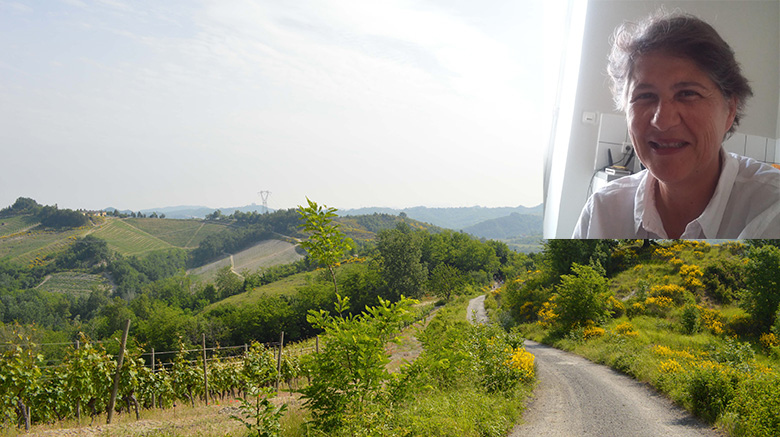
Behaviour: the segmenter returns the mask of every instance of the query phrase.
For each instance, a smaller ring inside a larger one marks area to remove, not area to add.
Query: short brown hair
[[[734,52],[712,26],[695,16],[678,12],[669,13],[662,9],[638,23],[626,22],[617,28],[612,39],[612,49],[609,56],[608,71],[612,83],[611,87],[616,108],[620,110],[626,110],[627,86],[638,58],[650,52],[662,51],[671,55],[690,59],[714,81],[725,98],[736,97],[737,106],[735,119],[729,132],[733,132],[744,114],[745,101],[754,94],[747,80],[742,74],[740,66],[736,60]]]

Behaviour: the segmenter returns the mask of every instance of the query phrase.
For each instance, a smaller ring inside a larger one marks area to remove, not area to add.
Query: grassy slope
[[[206,307],[203,311],[205,313],[214,308],[224,305],[242,306],[255,304],[263,295],[270,295],[285,294],[290,295],[296,293],[298,288],[306,285],[310,283],[316,278],[313,276],[319,274],[316,272],[299,273],[269,284],[261,286],[246,292],[235,295],[214,303]]]
[[[40,224],[29,216],[16,216],[0,219],[0,226],[0,258],[6,258],[24,265],[66,249],[73,240],[91,234],[106,241],[111,249],[125,256],[142,255],[154,251],[176,247],[188,249],[195,248],[207,236],[224,230],[225,225],[205,222],[200,220],[140,219],[122,219],[111,217],[100,219],[97,225],[61,231],[45,231],[36,227]]]
[[[110,288],[110,284],[103,276],[74,272],[60,272],[52,275],[36,288],[50,292],[58,292],[70,294],[85,294],[89,293],[96,287],[101,287]]]
[[[173,245],[150,233],[135,226],[127,220],[119,219],[109,219],[107,223],[92,233],[95,237],[101,238],[106,241],[110,249],[129,256],[136,255],[141,255],[153,251],[173,248]]]
[[[46,231],[30,230],[21,234],[10,234],[0,239],[0,258],[7,258],[12,261],[24,265],[28,265],[36,261],[36,259],[41,260],[47,256],[61,251],[67,248],[75,238],[80,238],[88,233],[89,228],[81,228],[58,232],[50,232]]]
[[[281,240],[265,240],[245,250],[238,253],[233,256],[233,270],[240,274],[245,271],[255,271],[260,268],[291,263],[303,258],[295,249],[295,245]],[[200,267],[191,270],[187,272],[197,280],[202,281],[213,281],[218,271],[222,268],[231,264],[229,256]]]
[[[6,237],[33,227],[38,224],[37,220],[28,215],[18,215],[20,216],[9,217],[0,219],[0,237]]]

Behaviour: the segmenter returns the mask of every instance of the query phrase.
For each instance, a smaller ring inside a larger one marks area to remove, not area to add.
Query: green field
[[[220,232],[225,229],[225,225],[193,219],[161,219],[139,218],[123,219],[128,224],[173,246],[188,249],[193,249],[197,247],[203,239],[210,235]]]
[[[297,253],[293,244],[279,240],[265,240],[249,248],[234,255],[232,267],[235,272],[240,273],[246,271],[253,272],[261,268],[284,264],[288,264],[303,258],[303,256]],[[209,282],[214,280],[218,271],[225,266],[231,266],[231,261],[230,257],[226,257],[219,260],[192,270],[188,273],[197,281]]]
[[[34,217],[26,215],[17,216],[0,219],[0,237],[7,237],[34,227],[40,223]]]
[[[256,304],[258,300],[265,295],[274,295],[285,294],[290,295],[296,293],[298,289],[314,281],[319,272],[303,272],[257,288],[249,291],[235,295],[214,303],[208,306],[204,310],[204,314],[210,310],[223,305],[234,306],[242,306]]]
[[[20,264],[27,265],[43,259],[47,256],[65,250],[73,241],[76,238],[82,237],[88,233],[89,228],[81,228],[62,232],[34,231],[20,235],[11,235],[0,238],[0,259],[7,258]]]
[[[109,219],[106,223],[91,234],[106,241],[110,249],[127,256],[138,255],[158,250],[170,249],[175,246],[133,225],[128,221],[121,219]]]
[[[62,272],[51,275],[37,288],[49,292],[56,292],[60,293],[81,295],[90,293],[94,288],[110,288],[110,284],[103,276],[76,272]]]

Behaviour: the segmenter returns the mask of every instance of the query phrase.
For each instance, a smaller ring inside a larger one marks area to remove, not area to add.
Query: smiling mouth
[[[658,150],[671,149],[679,149],[689,144],[688,142],[661,142],[649,141],[650,146],[654,149]]]

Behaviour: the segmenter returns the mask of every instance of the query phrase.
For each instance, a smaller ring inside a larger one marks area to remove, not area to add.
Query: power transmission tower
[[[268,204],[268,198],[271,193],[270,191],[261,191],[257,193],[260,195],[262,199],[263,209],[264,207],[264,212],[266,215],[269,211]]]

